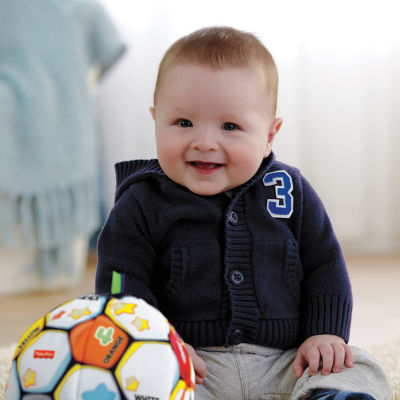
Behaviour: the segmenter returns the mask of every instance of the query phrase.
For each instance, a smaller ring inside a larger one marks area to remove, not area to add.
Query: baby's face
[[[171,66],[165,73],[160,86],[155,107],[151,109],[155,124],[158,159],[163,170],[169,178],[197,194],[209,196],[223,192],[238,186],[249,180],[257,171],[264,157],[270,154],[273,139],[281,124],[281,120],[274,120],[271,114],[271,103],[262,75],[252,68],[232,68],[214,69],[190,64]]]

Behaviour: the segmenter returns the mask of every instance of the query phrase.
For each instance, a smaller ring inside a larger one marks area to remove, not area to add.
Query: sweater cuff
[[[313,335],[330,334],[342,337],[347,342],[349,341],[352,307],[352,297],[343,297],[332,295],[325,295],[323,296],[317,296],[309,298],[306,298],[303,304],[303,315],[300,332],[301,338],[303,340]]]

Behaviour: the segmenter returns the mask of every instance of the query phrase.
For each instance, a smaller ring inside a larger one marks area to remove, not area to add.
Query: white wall
[[[108,207],[111,207],[115,184],[113,166],[115,162],[127,159],[156,157],[152,123],[148,109],[152,104],[152,96],[159,61],[170,44],[179,37],[201,27],[211,25],[228,25],[253,32],[264,42],[273,55],[280,71],[280,89],[278,113],[284,120],[284,124],[276,140],[275,151],[279,160],[298,166],[320,194],[328,210],[339,238],[345,248],[361,251],[400,251],[400,163],[398,154],[400,117],[400,30],[397,26],[399,11],[396,1],[384,0],[367,1],[349,0],[324,1],[320,0],[249,0],[245,2],[229,0],[176,1],[149,0],[145,2],[126,0],[102,0],[126,40],[129,50],[123,59],[105,79],[100,89],[100,108]]]

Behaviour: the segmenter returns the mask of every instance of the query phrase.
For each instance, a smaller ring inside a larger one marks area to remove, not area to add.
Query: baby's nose
[[[203,152],[210,151],[216,151],[219,147],[218,139],[216,133],[211,131],[212,130],[203,130],[197,134],[192,142],[191,147],[196,150],[199,151]]]

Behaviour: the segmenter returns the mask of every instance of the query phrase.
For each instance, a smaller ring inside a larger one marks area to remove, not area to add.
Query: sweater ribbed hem
[[[251,342],[244,335],[243,342],[253,343],[264,346],[285,349],[293,348],[299,345],[297,338],[297,334],[299,329],[299,319],[281,319],[279,320],[259,320],[259,327],[258,331],[253,337]],[[227,338],[227,330],[224,326],[223,322],[219,320],[211,321],[185,321],[187,322],[169,320],[171,322],[185,341],[195,347],[221,346],[226,344]]]
[[[258,344],[270,347],[278,348],[283,349],[287,349],[295,347],[299,345],[298,341],[299,321],[298,319],[281,319],[277,320],[260,320],[260,327],[258,337]]]
[[[251,335],[245,334],[242,341],[270,347],[285,349],[296,347],[302,343],[307,337],[320,334],[330,334],[340,336],[348,343],[349,338],[351,311],[351,299],[342,298],[337,296],[320,296],[309,300],[308,305],[310,308],[310,318],[302,321],[302,326],[300,326],[300,320],[295,318],[289,319],[261,319],[257,321],[258,329],[257,333],[253,335],[253,326],[248,327],[252,333]],[[171,322],[186,342],[196,347],[213,346],[225,345],[227,341],[227,331],[226,326],[221,320],[209,321],[171,321]]]
[[[186,322],[169,320],[169,322],[173,325],[184,341],[194,347],[217,346],[222,346],[225,342],[226,331],[223,326],[222,322],[218,320],[210,321],[195,321]]]
[[[341,337],[348,343],[350,332],[350,328],[352,308],[352,299],[345,297],[324,295],[322,296],[316,296],[309,299],[304,303],[304,308],[305,312],[302,314],[309,316],[302,323],[301,337],[306,338],[313,335],[322,334],[333,334]]]

